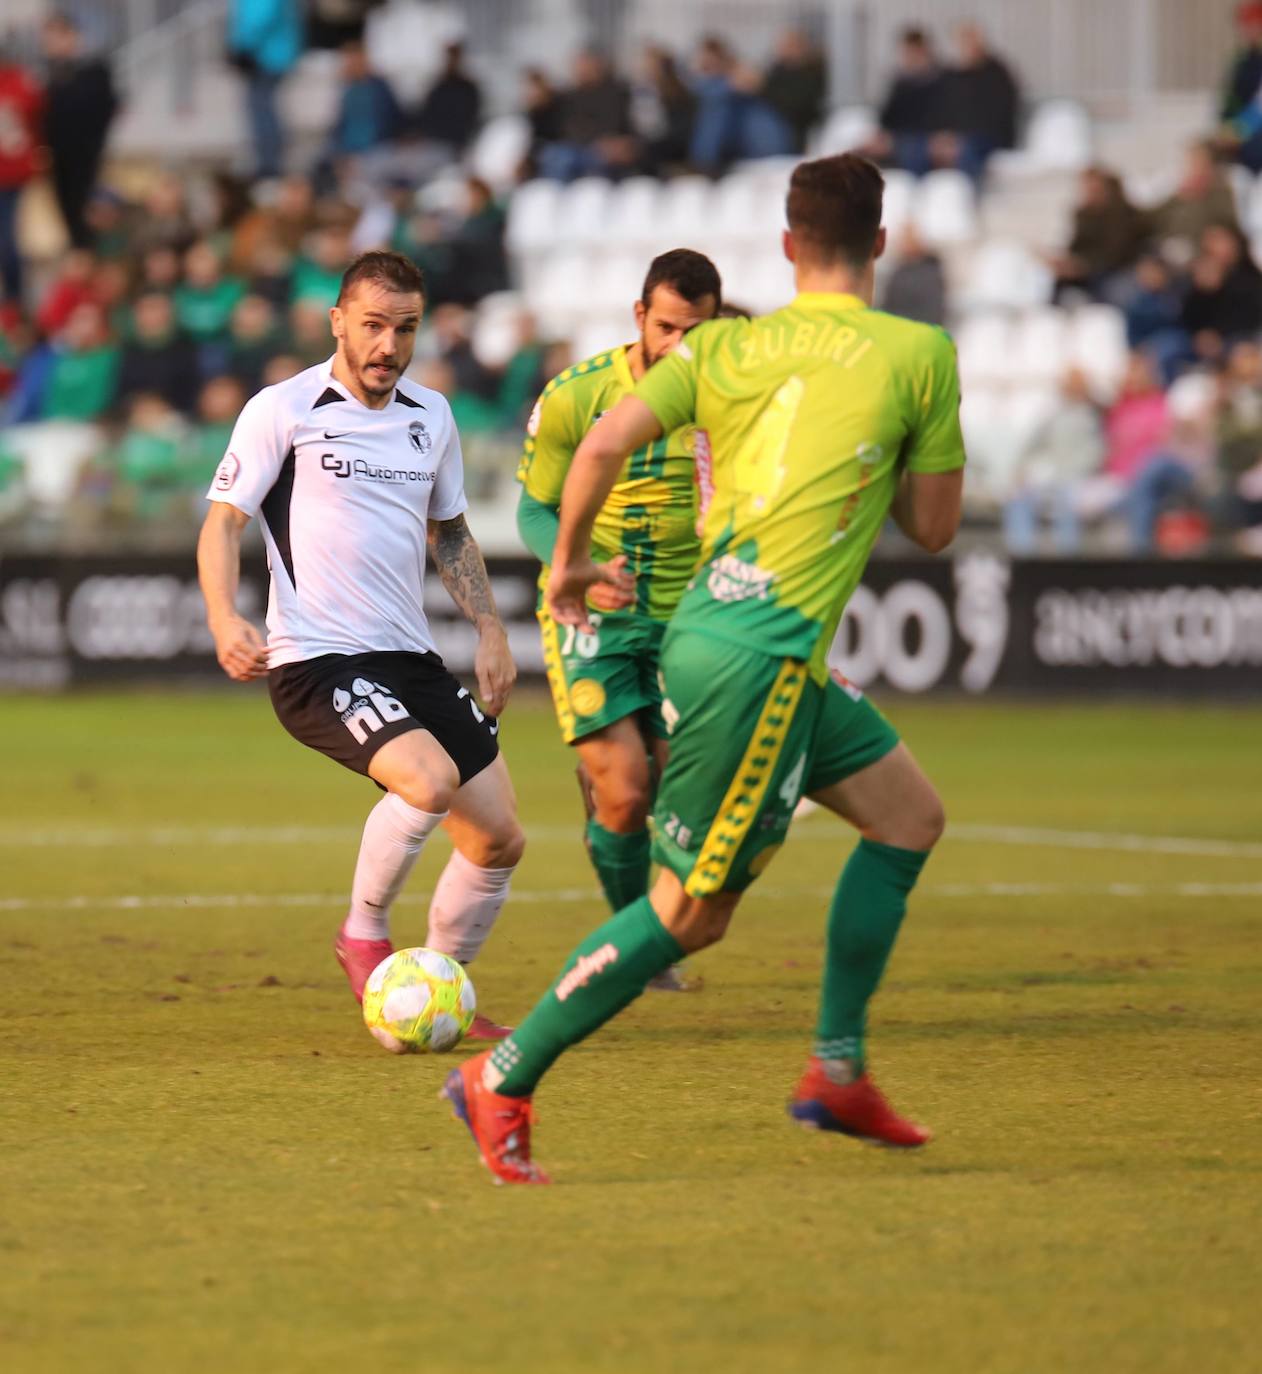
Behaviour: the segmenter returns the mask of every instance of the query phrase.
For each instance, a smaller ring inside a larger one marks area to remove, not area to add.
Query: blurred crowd
[[[566,340],[547,338],[511,290],[503,195],[464,168],[485,117],[483,93],[460,43],[448,44],[438,71],[414,103],[404,102],[369,61],[363,27],[376,0],[231,0],[227,58],[240,72],[251,137],[250,170],[177,173],[156,166],[102,178],[110,124],[120,107],[107,64],[88,51],[75,20],[57,15],[44,25],[42,64],[0,58],[0,520],[29,519],[33,508],[81,541],[145,520],[190,521],[245,397],[330,355],[328,316],[342,270],[356,252],[385,245],[407,253],[426,269],[431,301],[413,375],[447,394],[472,452],[484,438],[503,469],[540,384],[570,361]],[[1184,552],[1218,543],[1262,553],[1262,276],[1241,226],[1226,164],[1262,165],[1262,3],[1239,7],[1240,47],[1228,70],[1219,129],[1186,152],[1177,183],[1156,206],[1133,205],[1119,173],[1099,165],[1082,172],[1069,239],[1049,260],[1057,306],[1100,300],[1123,312],[1132,355],[1117,393],[1100,395],[1077,370],[1063,377],[1058,406],[1021,447],[1001,522],[1013,552],[1074,552],[1106,521],[1138,551]],[[802,30],[786,28],[760,67],[743,61],[721,35],[705,37],[686,57],[650,44],[622,71],[595,50],[576,53],[565,82],[533,67],[522,74],[521,111],[529,127],[517,178],[720,173],[737,161],[803,152],[827,111],[829,73],[822,53]],[[926,29],[904,30],[869,155],[916,174],[954,166],[981,184],[990,155],[1015,144],[1021,103],[1018,81],[975,24],[953,32],[948,57]],[[339,91],[334,119],[318,150],[291,148],[276,105],[281,84],[312,45],[337,52]],[[883,309],[950,324],[948,275],[938,254],[907,227],[881,288]],[[68,247],[44,262],[25,262],[18,250],[18,201],[31,181],[50,186]],[[81,456],[64,488],[25,491],[33,457],[50,449]],[[488,301],[505,301],[488,329]]]

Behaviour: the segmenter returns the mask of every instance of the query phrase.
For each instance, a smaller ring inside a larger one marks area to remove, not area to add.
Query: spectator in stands
[[[575,56],[572,86],[560,96],[558,141],[541,146],[537,157],[541,175],[566,182],[583,175],[622,176],[634,168],[640,152],[631,126],[629,86],[615,75],[605,56],[587,48]]]
[[[464,184],[465,202],[463,214],[452,226],[447,238],[454,256],[453,279],[458,289],[451,298],[471,306],[490,293],[507,289],[509,285],[508,263],[504,242],[505,216],[489,185],[478,177],[467,177]]]
[[[643,148],[645,168],[656,176],[686,164],[696,103],[694,96],[680,75],[673,55],[661,46],[649,44],[643,50],[637,75],[632,87],[632,123]]]
[[[281,175],[284,149],[284,136],[276,103],[279,84],[297,62],[303,50],[304,40],[301,0],[232,0],[229,10],[227,44],[231,62],[243,75],[247,84],[247,105],[255,152],[255,176],[269,178]]]
[[[90,247],[92,238],[85,219],[86,205],[95,186],[111,124],[119,106],[109,68],[102,59],[85,54],[82,34],[76,20],[64,14],[55,14],[43,27],[44,50],[48,66],[45,134],[51,157],[51,168],[54,191],[70,240],[77,247]]]
[[[1095,477],[1083,477],[1073,497],[1078,516],[1084,520],[1129,513],[1129,499],[1137,481],[1146,466],[1165,451],[1171,436],[1171,419],[1155,364],[1145,352],[1135,351],[1130,354],[1119,392],[1105,418],[1106,457],[1101,472]]]
[[[307,14],[307,43],[312,49],[339,50],[347,42],[360,42],[364,40],[367,19],[371,11],[384,4],[386,0],[306,0]]]
[[[865,150],[870,156],[922,176],[931,168],[931,139],[948,125],[944,102],[946,82],[927,33],[918,27],[909,27],[900,34],[896,72],[879,113],[879,132]]]
[[[988,49],[984,35],[978,25],[966,22],[956,32],[957,63],[946,75],[942,96],[944,132],[933,139],[931,154],[935,166],[956,166],[976,181],[980,180],[989,157],[995,150],[1012,148],[1016,144],[1019,95],[1016,82],[1008,66]]]
[[[291,291],[294,302],[312,302],[327,310],[336,303],[342,275],[349,261],[349,230],[341,225],[328,225],[312,232],[306,239],[304,250],[294,263]]]
[[[702,39],[694,65],[693,87],[697,103],[690,144],[690,161],[698,171],[718,176],[734,161],[789,153],[794,139],[789,125],[761,94],[762,81],[758,73],[740,63],[724,40],[712,35]]]
[[[282,353],[270,359],[263,372],[262,387],[271,386],[290,379],[309,365],[295,353]],[[324,353],[326,359],[332,351],[333,342],[330,334]]]
[[[85,249],[74,249],[65,255],[56,275],[46,288],[35,315],[35,321],[41,333],[48,338],[56,334],[64,328],[73,314],[80,306],[95,300],[95,276],[97,264],[94,254]]]
[[[229,260],[232,269],[247,275],[252,269],[258,244],[264,241],[277,246],[289,256],[298,253],[307,235],[315,225],[315,192],[310,178],[291,174],[269,189],[268,195],[256,195],[256,204],[234,224]]]
[[[148,292],[135,301],[131,336],[122,347],[117,390],[118,400],[126,402],[143,393],[154,393],[176,410],[185,413],[191,412],[198,384],[198,361],[196,348],[177,326],[174,306],[170,296],[160,292]]]
[[[470,310],[457,304],[449,303],[435,307],[430,316],[430,326],[427,350],[431,356],[441,358],[451,366],[454,376],[454,385],[458,391],[489,400],[494,396],[496,388],[495,379],[477,358],[471,343],[473,316]]]
[[[1119,177],[1101,166],[1084,169],[1079,178],[1078,197],[1074,210],[1072,234],[1066,252],[1052,258],[1050,264],[1055,274],[1053,301],[1060,303],[1077,292],[1097,300],[1110,298],[1120,285],[1118,275],[1135,263],[1145,236],[1143,214],[1129,202]]]
[[[222,345],[226,340],[229,324],[235,306],[246,292],[246,284],[238,277],[224,274],[219,256],[207,240],[196,242],[188,251],[184,260],[184,279],[174,292],[175,317],[180,327],[197,345]]]
[[[1262,3],[1250,0],[1237,6],[1236,23],[1239,46],[1226,73],[1220,107],[1220,117],[1224,126],[1225,142],[1235,160],[1255,172],[1262,170]]]
[[[171,246],[158,246],[145,251],[140,260],[139,289],[143,291],[151,290],[172,293],[179,284],[182,273],[181,255]]]
[[[1209,364],[1220,364],[1233,344],[1262,331],[1262,274],[1251,256],[1247,240],[1238,228],[1211,224],[1201,235],[1200,253],[1191,266],[1189,290],[1184,300],[1179,324],[1183,340],[1172,338],[1163,347],[1160,354],[1168,376],[1180,365],[1196,361]]]
[[[1137,261],[1129,291],[1125,294],[1123,307],[1126,320],[1127,341],[1131,348],[1141,347],[1164,332],[1177,328],[1182,310],[1182,298],[1175,286],[1170,268],[1161,257],[1154,253],[1146,253]]]
[[[1262,554],[1262,347],[1252,340],[1234,345],[1220,380],[1215,414],[1216,480],[1211,506],[1215,529],[1228,536],[1245,535],[1239,549],[1255,555]]]
[[[824,54],[800,28],[789,28],[782,32],[777,42],[774,60],[766,72],[762,87],[762,96],[781,117],[792,132],[792,145],[789,151],[796,154],[804,153],[809,134],[823,119],[828,90],[828,71]]]
[[[203,385],[197,400],[197,421],[184,443],[181,458],[181,480],[200,496],[204,491],[228,447],[234,424],[251,390],[235,376],[221,375],[212,378]]]
[[[227,350],[227,366],[230,379],[238,381],[250,396],[259,389],[263,373],[269,359],[280,351],[284,341],[274,304],[261,294],[246,294],[236,305],[232,313]]]
[[[1142,555],[1163,552],[1172,535],[1176,545],[1171,551],[1181,553],[1205,541],[1209,528],[1200,510],[1206,484],[1212,479],[1214,382],[1206,374],[1188,374],[1178,379],[1165,395],[1168,431],[1163,445],[1146,460],[1134,476],[1121,507],[1129,528],[1131,552]]]
[[[924,241],[914,224],[908,223],[900,236],[897,247],[897,262],[886,282],[882,300],[882,309],[889,313],[926,323],[942,326],[946,320],[946,283],[941,259]]]
[[[348,161],[384,148],[401,132],[402,112],[389,81],[370,69],[367,53],[362,42],[350,42],[341,48],[341,71],[343,83],[338,109],[324,155],[317,167],[314,179],[318,189],[331,190],[336,180],[344,179],[349,172]]]
[[[1217,163],[1210,144],[1199,140],[1188,147],[1178,185],[1172,195],[1149,213],[1148,229],[1166,257],[1177,267],[1183,267],[1190,261],[1205,229],[1213,224],[1234,226],[1238,224],[1234,198],[1229,181]]]
[[[117,519],[149,521],[174,515],[178,497],[187,487],[186,473],[182,459],[188,439],[188,425],[162,396],[155,393],[140,393],[130,400],[125,428],[103,462],[113,471],[114,483],[109,495],[110,514]]]
[[[530,125],[531,139],[528,161],[531,170],[537,170],[542,149],[561,140],[561,100],[547,73],[535,66],[524,70],[522,74],[522,112]]]
[[[0,50],[0,225],[0,305],[8,301],[21,302],[23,287],[23,263],[17,240],[17,210],[22,191],[40,169],[43,158],[43,125],[45,95],[34,75]]]
[[[463,153],[472,140],[481,118],[482,96],[480,88],[465,66],[465,49],[463,43],[451,42],[446,45],[443,69],[421,101],[414,120],[416,131],[425,138],[443,145],[454,158]]]
[[[1041,552],[1039,526],[1043,517],[1051,521],[1053,551],[1064,556],[1080,552],[1082,531],[1077,502],[1081,485],[1099,472],[1106,451],[1100,412],[1092,399],[1088,379],[1080,369],[1073,368],[1062,379],[1058,405],[1032,435],[1018,457],[1012,477],[1013,494],[1004,505],[1002,516],[1004,536],[1008,548],[1015,556],[1034,556]]]
[[[326,361],[333,352],[333,343],[327,307],[319,301],[309,299],[295,299],[289,310],[289,334],[292,355],[300,362],[299,370]],[[265,369],[264,384],[269,386],[268,373]]]
[[[9,417],[11,423],[46,419],[97,420],[106,413],[114,402],[119,362],[119,349],[111,340],[102,308],[90,299],[78,304],[57,334],[46,344],[29,353],[20,368]]]
[[[135,251],[133,216],[127,203],[118,192],[107,186],[98,186],[90,198],[85,211],[85,217],[96,256],[103,262],[117,262],[130,259]]]
[[[159,177],[148,187],[141,204],[141,211],[130,228],[133,251],[144,251],[151,247],[170,247],[180,254],[184,253],[196,237],[196,230],[188,207],[184,184],[181,178],[171,173]]]

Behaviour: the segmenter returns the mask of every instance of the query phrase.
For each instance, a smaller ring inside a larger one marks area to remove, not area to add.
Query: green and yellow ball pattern
[[[370,1033],[391,1052],[444,1052],[453,1048],[467,1033],[476,1012],[476,992],[463,967],[457,961],[435,950],[418,947],[396,951],[380,963],[370,975],[364,988],[363,1016]]]

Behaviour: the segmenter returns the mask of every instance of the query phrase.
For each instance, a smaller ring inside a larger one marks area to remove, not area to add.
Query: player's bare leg
[[[355,997],[362,1002],[363,986],[372,971],[392,950],[389,932],[389,912],[412,870],[428,836],[440,824],[460,783],[458,773],[449,755],[429,732],[418,728],[391,739],[378,750],[369,764],[369,774],[386,789],[386,794],[373,809],[366,822],[355,871],[349,912],[335,939],[335,953],[348,978]]]
[[[579,756],[579,784],[589,809],[584,842],[612,911],[618,911],[646,894],[651,866],[647,822],[653,803],[655,777],[664,769],[669,752],[666,740],[654,739],[648,744],[637,720],[628,716],[580,739],[574,746]],[[686,979],[674,965],[652,979],[649,986],[660,991],[691,991],[700,985]]]
[[[854,825],[863,837],[843,872],[831,910],[816,1050],[789,1106],[790,1114],[804,1126],[840,1132],[889,1145],[914,1147],[931,1139],[927,1130],[896,1115],[867,1073],[865,1058],[866,1007],[882,976],[904,914],[907,896],[945,823],[939,796],[902,743],[878,761],[847,778],[812,794],[812,799]]]
[[[481,950],[508,896],[512,874],[524,851],[525,837],[517,817],[516,798],[505,760],[501,755],[454,793],[444,825],[454,850],[435,888],[430,908],[426,944],[468,965]],[[466,1038],[477,1040],[502,1040],[511,1029],[498,1024],[479,1012]]]

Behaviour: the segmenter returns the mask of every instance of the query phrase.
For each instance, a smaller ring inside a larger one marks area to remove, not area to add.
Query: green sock
[[[650,869],[650,839],[647,829],[629,834],[621,834],[608,830],[593,817],[588,822],[586,832],[590,857],[611,910],[615,913],[648,893]]]
[[[898,934],[906,908],[906,901],[929,854],[862,839],[844,867],[830,907],[826,957],[815,1048],[816,1055],[823,1060],[852,1059],[858,1072],[863,1068],[866,1008],[879,983]]]
[[[651,978],[681,958],[683,950],[660,921],[646,896],[640,898],[614,916],[579,945],[556,981],[514,1033],[495,1047],[489,1067],[503,1077],[497,1083],[487,1079],[487,1086],[505,1095],[526,1097],[560,1054],[592,1033],[640,995]]]

